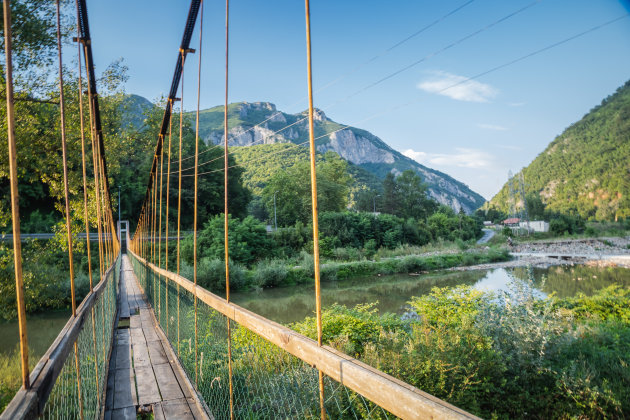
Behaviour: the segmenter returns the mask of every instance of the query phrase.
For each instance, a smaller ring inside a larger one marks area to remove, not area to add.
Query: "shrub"
[[[287,283],[289,271],[287,267],[283,261],[275,260],[265,260],[260,262],[256,265],[253,277],[254,284],[260,287],[276,287],[288,284]]]
[[[225,262],[218,259],[212,258],[202,258],[198,260],[197,275],[197,284],[202,287],[208,290],[221,293],[225,291]],[[229,265],[230,273],[230,290],[244,289],[247,285],[246,273],[243,267],[239,264],[230,261]],[[194,266],[183,262],[180,268],[180,274],[192,282],[194,278]]]
[[[235,218],[229,215],[229,224],[230,257],[233,261],[243,264],[249,265],[270,254],[272,243],[267,236],[266,229],[262,223],[250,216],[242,220]],[[225,250],[224,237],[224,216],[219,214],[209,220],[199,232],[197,240],[198,258],[206,258],[223,259]],[[183,241],[182,248],[182,258],[191,265],[193,261],[193,242],[191,236]]]
[[[349,354],[356,355],[362,353],[365,345],[378,341],[381,332],[386,332],[401,328],[404,323],[391,314],[379,316],[375,306],[377,302],[368,304],[358,305],[353,308],[348,308],[343,305],[334,304],[322,311],[322,338],[325,343],[337,343],[337,347]],[[311,338],[316,339],[317,335],[317,326],[314,317],[309,317],[302,321],[291,325],[292,329]]]
[[[348,247],[343,248],[337,248],[333,251],[333,255],[336,260],[345,261],[357,261],[362,259],[365,257],[363,252],[359,249]]]

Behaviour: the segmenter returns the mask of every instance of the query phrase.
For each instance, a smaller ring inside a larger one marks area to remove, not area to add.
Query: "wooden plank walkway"
[[[138,411],[153,411],[155,419],[209,419],[162,330],[157,327],[157,320],[144,295],[140,290],[127,255],[123,255],[119,299],[119,327],[116,331],[110,363],[106,397],[105,420],[122,419],[135,419]],[[126,325],[127,318],[129,323],[128,329]]]

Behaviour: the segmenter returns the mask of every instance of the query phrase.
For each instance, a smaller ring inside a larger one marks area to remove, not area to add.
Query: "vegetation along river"
[[[533,277],[535,287],[545,294],[555,292],[558,297],[573,296],[580,292],[589,295],[613,283],[630,286],[630,270],[621,268],[602,268],[576,265],[529,269],[525,267],[457,272],[443,272],[420,275],[395,275],[353,278],[348,280],[322,283],[322,298],[324,307],[337,303],[350,307],[360,304],[378,302],[377,306],[380,311],[402,314],[407,311],[407,302],[414,296],[419,296],[430,292],[431,288],[461,285],[473,285],[478,289],[493,290],[505,289],[511,278],[526,279]],[[233,302],[277,322],[284,324],[299,321],[314,313],[314,293],[311,285],[301,285],[290,287],[263,289],[247,292],[233,292],[231,296]],[[52,311],[45,313],[27,316],[27,329],[30,347],[37,359],[44,353],[68,320],[70,313],[66,311]],[[18,330],[17,321],[0,323],[0,354],[7,355],[15,351],[18,344]]]
[[[377,306],[380,312],[389,312],[401,314],[407,312],[407,303],[411,297],[426,294],[434,287],[443,287],[461,285],[472,285],[477,288],[487,290],[505,290],[511,279],[533,279],[534,287],[544,294],[554,293],[559,297],[573,296],[579,293],[589,295],[614,283],[624,286],[630,286],[630,270],[623,268],[576,266],[556,266],[548,268],[531,268],[521,267],[515,268],[432,273],[423,275],[394,275],[356,278],[322,284],[322,303],[324,307],[337,303],[350,307],[360,304],[378,302]],[[242,292],[231,294],[231,300],[235,303],[272,320],[284,324],[300,321],[306,317],[314,314],[315,307],[313,287],[309,285],[298,286]]]

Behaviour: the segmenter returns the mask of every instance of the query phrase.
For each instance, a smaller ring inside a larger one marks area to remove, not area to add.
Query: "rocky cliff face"
[[[389,171],[397,175],[408,169],[416,171],[429,186],[428,192],[436,201],[449,206],[458,211],[463,208],[468,214],[483,204],[484,199],[465,185],[445,174],[419,164],[390,147],[378,137],[364,130],[339,124],[329,119],[322,110],[315,109],[314,115],[316,147],[319,152],[334,151],[349,162],[362,167],[378,177],[383,178]],[[263,144],[288,143],[306,145],[308,141],[308,113],[288,114],[277,110],[274,104],[267,102],[240,102],[228,106],[229,146],[246,146]],[[208,144],[223,144],[224,140],[223,126],[224,116],[223,107],[214,107],[200,112],[200,136]],[[145,111],[154,105],[144,98],[130,94],[123,110],[128,116],[130,126],[142,127]]]
[[[378,163],[393,164],[395,160],[393,153],[378,147],[368,139],[364,137],[356,135],[351,129],[346,129],[334,133],[329,136],[330,142],[317,146],[318,151],[323,152],[330,150],[337,152],[340,156],[349,161],[358,165],[365,163]]]
[[[484,203],[484,199],[464,184],[443,173],[424,166],[406,157],[369,132],[353,127],[345,126],[329,119],[322,110],[316,109],[314,113],[316,147],[319,152],[334,151],[348,161],[360,166],[382,178],[389,172],[399,174],[408,169],[416,171],[428,185],[431,197],[443,204],[448,205],[457,211],[462,209],[468,213],[472,212]],[[277,110],[275,105],[267,102],[242,102],[229,105],[228,110],[230,146],[246,146],[264,144],[285,143],[308,144],[308,122],[307,113],[289,114]],[[206,143],[223,144],[223,107],[216,107],[202,111],[200,118],[200,134]]]

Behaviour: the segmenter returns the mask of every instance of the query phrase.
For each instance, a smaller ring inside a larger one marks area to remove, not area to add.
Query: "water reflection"
[[[327,307],[334,303],[342,304],[347,306],[378,301],[378,309],[382,312],[405,313],[408,300],[413,296],[419,296],[427,293],[434,287],[443,287],[461,285],[474,285],[477,289],[490,291],[505,290],[511,279],[533,279],[534,287],[541,291],[541,297],[553,292],[560,297],[573,296],[580,292],[589,295],[613,283],[630,287],[630,270],[619,268],[598,268],[582,266],[556,266],[548,269],[523,267],[506,269],[502,268],[461,272],[444,272],[418,276],[399,275],[368,277],[322,284],[322,306]],[[252,292],[232,294],[232,301],[265,317],[284,324],[300,320],[315,313],[314,289],[311,284],[292,287],[260,290]]]

